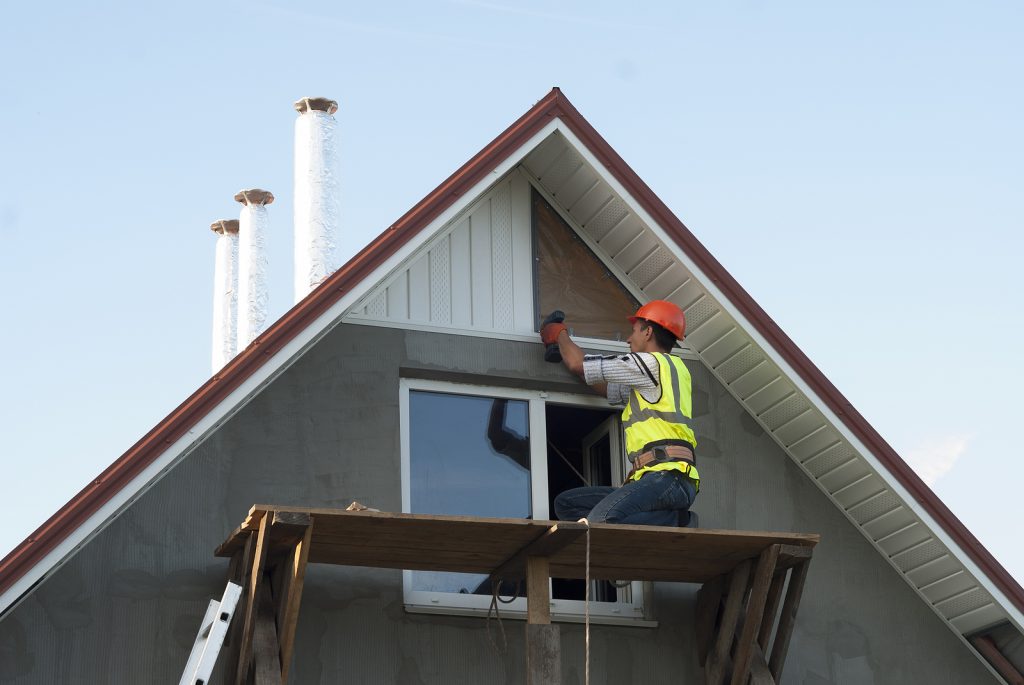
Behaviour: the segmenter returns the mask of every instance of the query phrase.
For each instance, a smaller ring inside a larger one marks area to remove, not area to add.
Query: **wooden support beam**
[[[734,638],[737,624],[746,590],[751,567],[751,560],[744,560],[730,574],[728,590],[725,599],[725,606],[712,650],[705,668],[705,680],[708,685],[720,685],[724,680],[729,651]]]
[[[526,636],[527,644],[527,685],[559,685],[561,681],[560,636],[559,627],[550,623],[549,561],[547,557],[529,556],[526,560],[527,614]]]
[[[529,556],[526,563],[527,617],[528,623],[535,624],[550,624],[549,561],[547,557]]]
[[[744,685],[750,673],[750,666],[752,651],[760,630],[766,602],[779,553],[780,545],[772,545],[762,552],[758,559],[754,574],[744,620],[735,655],[731,685]]]
[[[787,575],[785,570],[776,570],[773,576],[771,587],[767,598],[762,621],[758,636],[758,644],[762,654],[767,653],[768,646],[777,615]]]
[[[274,607],[270,585],[267,581],[260,584],[253,638],[253,679],[254,685],[282,685],[282,671],[280,657],[280,646],[276,625]]]
[[[242,630],[240,636],[238,658],[234,681],[234,685],[244,685],[247,679],[252,658],[252,642],[256,616],[256,602],[263,580],[264,567],[266,562],[267,540],[270,523],[270,517],[265,516],[260,522],[255,544],[253,556],[248,575],[244,598]]]
[[[769,662],[769,668],[774,679],[779,682],[783,668],[795,620],[808,570],[810,559],[808,558],[795,566],[790,573],[790,577]]]
[[[697,595],[695,611],[695,634],[697,645],[698,661],[701,666],[705,666],[714,633],[715,624],[720,610],[722,595],[726,580],[726,576],[719,576],[703,584]]]
[[[275,512],[271,527],[271,537],[276,540],[279,534],[293,541],[291,548],[277,562],[273,571],[273,584],[277,633],[279,637],[280,647],[281,683],[286,684],[292,655],[306,568],[313,531],[312,519],[307,513],[293,514]]]
[[[508,580],[518,578],[524,578],[526,574],[526,563],[528,557],[550,557],[569,545],[581,536],[586,533],[587,528],[586,524],[571,522],[557,522],[505,561],[492,572],[490,576],[492,580]]]
[[[759,645],[754,645],[751,661],[751,674],[750,685],[776,685],[776,681],[772,676],[763,652]]]

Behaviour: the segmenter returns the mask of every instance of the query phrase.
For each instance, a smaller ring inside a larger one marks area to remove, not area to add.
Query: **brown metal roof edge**
[[[946,531],[950,536],[1009,598],[1019,610],[1024,611],[1024,589],[866,420],[735,279],[571,104],[562,96],[563,120],[573,132],[658,223],[769,342],[854,434],[861,440],[917,501]]]
[[[552,89],[544,98],[363,249],[283,317],[65,505],[0,562],[0,592],[4,592],[118,492],[284,346],[381,264],[553,118],[560,117],[605,167],[624,186],[784,358],[896,478],[939,523],[1019,609],[1024,612],[1024,590],[980,542],[936,496],[838,390],[573,106],[557,87]]]
[[[553,104],[562,96],[556,87],[501,134],[389,227],[283,316],[84,488],[0,561],[0,593],[7,590],[154,461],[174,442],[186,433],[275,354],[425,227],[554,117]]]

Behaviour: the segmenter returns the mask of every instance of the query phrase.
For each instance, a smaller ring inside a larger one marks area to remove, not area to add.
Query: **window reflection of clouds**
[[[495,403],[493,398],[418,391],[411,391],[409,397],[411,509],[413,513],[523,518],[531,516],[529,469],[495,450],[487,434]],[[419,589],[447,592],[473,591],[484,577],[464,574],[417,573],[415,584]],[[529,436],[528,403],[521,400],[507,400],[501,430],[527,440]]]

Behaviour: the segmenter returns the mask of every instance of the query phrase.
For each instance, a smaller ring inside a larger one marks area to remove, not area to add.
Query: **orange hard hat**
[[[639,319],[643,319],[660,325],[674,335],[678,340],[684,337],[686,324],[685,315],[681,308],[674,303],[662,300],[652,300],[639,308],[634,316],[628,318],[631,323]]]

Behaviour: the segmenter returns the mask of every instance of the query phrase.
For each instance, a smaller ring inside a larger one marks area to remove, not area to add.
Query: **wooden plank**
[[[739,638],[734,658],[734,666],[730,685],[744,685],[750,674],[751,655],[761,626],[767,597],[775,570],[779,552],[779,545],[772,545],[761,554],[756,565],[742,629]]]
[[[277,566],[275,575],[278,579],[275,585],[277,631],[279,636],[281,669],[281,683],[287,683],[304,581],[304,577],[313,530],[312,519],[308,514],[299,514],[297,519],[279,520],[276,513],[272,529],[280,525],[295,526],[294,533],[303,530],[302,537],[296,542],[288,555]]]
[[[547,557],[541,556],[528,556],[526,562],[527,623],[526,629],[527,645],[527,683],[531,685],[557,685],[561,682],[560,665],[560,635],[559,626],[551,625],[550,614],[549,565]]]
[[[715,624],[719,611],[726,578],[722,575],[717,577],[703,584],[697,595],[695,611],[695,632],[697,645],[698,661],[701,666],[705,666],[714,633]]]
[[[532,685],[561,685],[560,629],[558,625],[527,623],[525,627],[526,631],[527,651],[527,684]]]
[[[560,522],[553,525],[498,567],[491,575],[492,579],[513,579],[525,577],[526,569],[526,561],[529,556],[548,557],[586,533],[587,525],[573,522]]]
[[[239,654],[234,682],[237,685],[244,685],[247,678],[252,657],[252,642],[256,616],[256,601],[263,579],[263,575],[266,559],[266,546],[267,534],[270,527],[270,517],[263,517],[260,522],[259,532],[256,537],[253,559],[245,590],[245,602],[243,610],[243,625],[239,643]]]
[[[776,681],[772,676],[763,652],[759,645],[754,645],[751,661],[751,674],[750,685],[776,685]]]
[[[776,570],[773,576],[771,587],[769,591],[763,617],[758,635],[758,643],[762,653],[767,653],[768,645],[775,622],[787,575],[786,570]]]
[[[547,557],[535,556],[527,557],[526,569],[527,621],[533,624],[550,624],[550,619],[549,563]]]
[[[775,639],[769,661],[769,667],[774,680],[779,681],[784,664],[796,616],[804,586],[810,561],[808,559],[794,567],[790,572],[790,577]]]
[[[726,664],[729,654],[729,650],[734,638],[738,619],[745,594],[752,563],[748,560],[740,563],[730,574],[729,585],[725,599],[725,606],[716,636],[714,645],[705,670],[706,684],[711,685],[720,685],[724,680]]]
[[[274,609],[269,582],[265,582],[260,584],[253,639],[253,665],[254,685],[282,685],[281,673],[280,648],[275,622]]]

